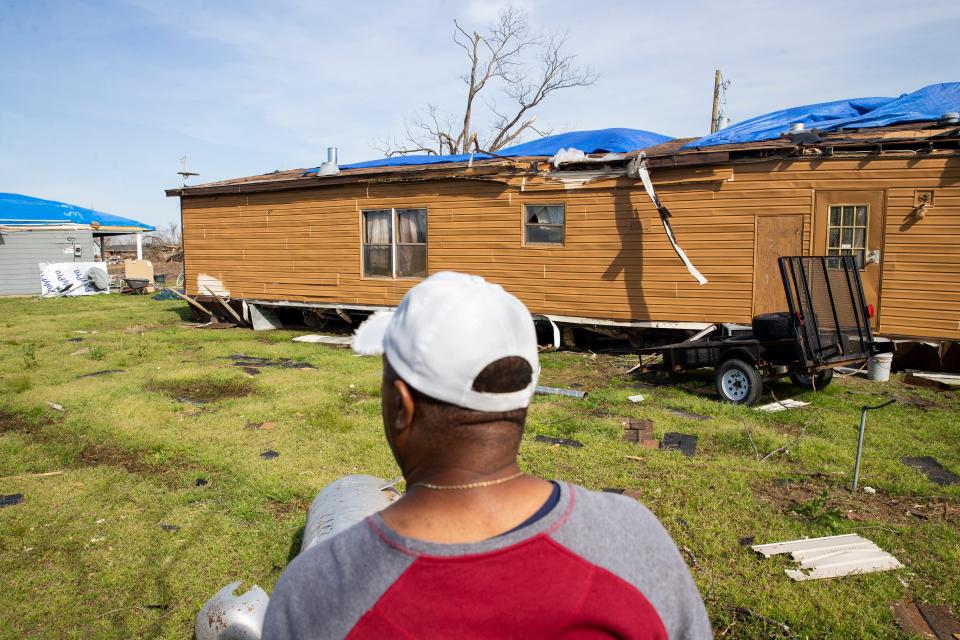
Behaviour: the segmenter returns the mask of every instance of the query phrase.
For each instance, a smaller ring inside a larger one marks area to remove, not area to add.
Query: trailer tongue
[[[755,404],[761,396],[763,380],[789,376],[793,383],[806,388],[821,389],[831,382],[834,367],[860,366],[872,355],[889,349],[889,343],[875,342],[870,325],[872,309],[865,301],[858,267],[854,256],[802,256],[779,258],[779,267],[788,305],[788,311],[754,316],[750,330],[699,340],[641,349],[640,355],[661,354],[663,363],[653,366],[676,372],[708,367],[716,368],[716,387],[721,399],[732,403]]]

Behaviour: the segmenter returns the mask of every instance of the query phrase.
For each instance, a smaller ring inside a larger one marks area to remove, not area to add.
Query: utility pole
[[[711,116],[710,133],[715,133],[718,129],[718,120],[719,100],[722,82],[721,70],[717,69],[715,72],[715,81],[713,93],[712,115]]]

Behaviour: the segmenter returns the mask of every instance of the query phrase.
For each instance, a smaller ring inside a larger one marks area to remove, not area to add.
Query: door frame
[[[823,255],[827,241],[826,232],[828,226],[828,213],[830,204],[846,204],[841,202],[827,202],[822,212],[818,210],[818,201],[821,196],[830,201],[835,193],[837,198],[855,198],[857,194],[866,194],[870,199],[878,198],[878,211],[879,217],[877,235],[879,247],[868,246],[867,249],[876,249],[880,251],[880,259],[877,265],[877,277],[876,300],[866,300],[873,303],[875,312],[872,329],[879,330],[883,306],[882,301],[884,263],[886,256],[885,246],[887,213],[888,188],[863,188],[835,188],[814,189],[812,195],[812,205],[810,243],[810,255]],[[876,219],[872,211],[868,222],[867,243],[871,244],[871,224]]]

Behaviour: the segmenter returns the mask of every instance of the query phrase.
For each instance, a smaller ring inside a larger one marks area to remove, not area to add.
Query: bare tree
[[[544,136],[549,133],[536,129],[534,111],[546,98],[560,90],[595,84],[598,75],[589,68],[578,66],[575,55],[565,53],[566,33],[531,34],[525,13],[508,5],[485,32],[468,31],[455,19],[453,40],[466,54],[469,69],[461,78],[467,88],[462,116],[450,114],[430,104],[417,116],[406,119],[404,136],[399,140],[387,140],[377,148],[388,156],[415,154],[458,154],[478,150],[494,152],[519,141],[530,131]],[[486,126],[478,126],[478,106],[481,102],[489,112]]]

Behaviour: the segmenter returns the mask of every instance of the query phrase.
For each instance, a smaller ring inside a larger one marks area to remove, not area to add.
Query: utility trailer
[[[750,327],[727,329],[722,328],[700,339],[638,350],[642,360],[645,355],[661,355],[662,363],[644,368],[681,372],[707,367],[716,368],[715,383],[720,398],[730,403],[755,404],[762,396],[764,380],[788,377],[794,384],[809,389],[822,389],[830,383],[836,367],[861,367],[871,355],[890,350],[892,343],[875,341],[869,324],[874,310],[865,301],[858,265],[854,256],[801,256],[779,258],[779,267],[789,309],[783,312],[762,314],[754,317]]]

